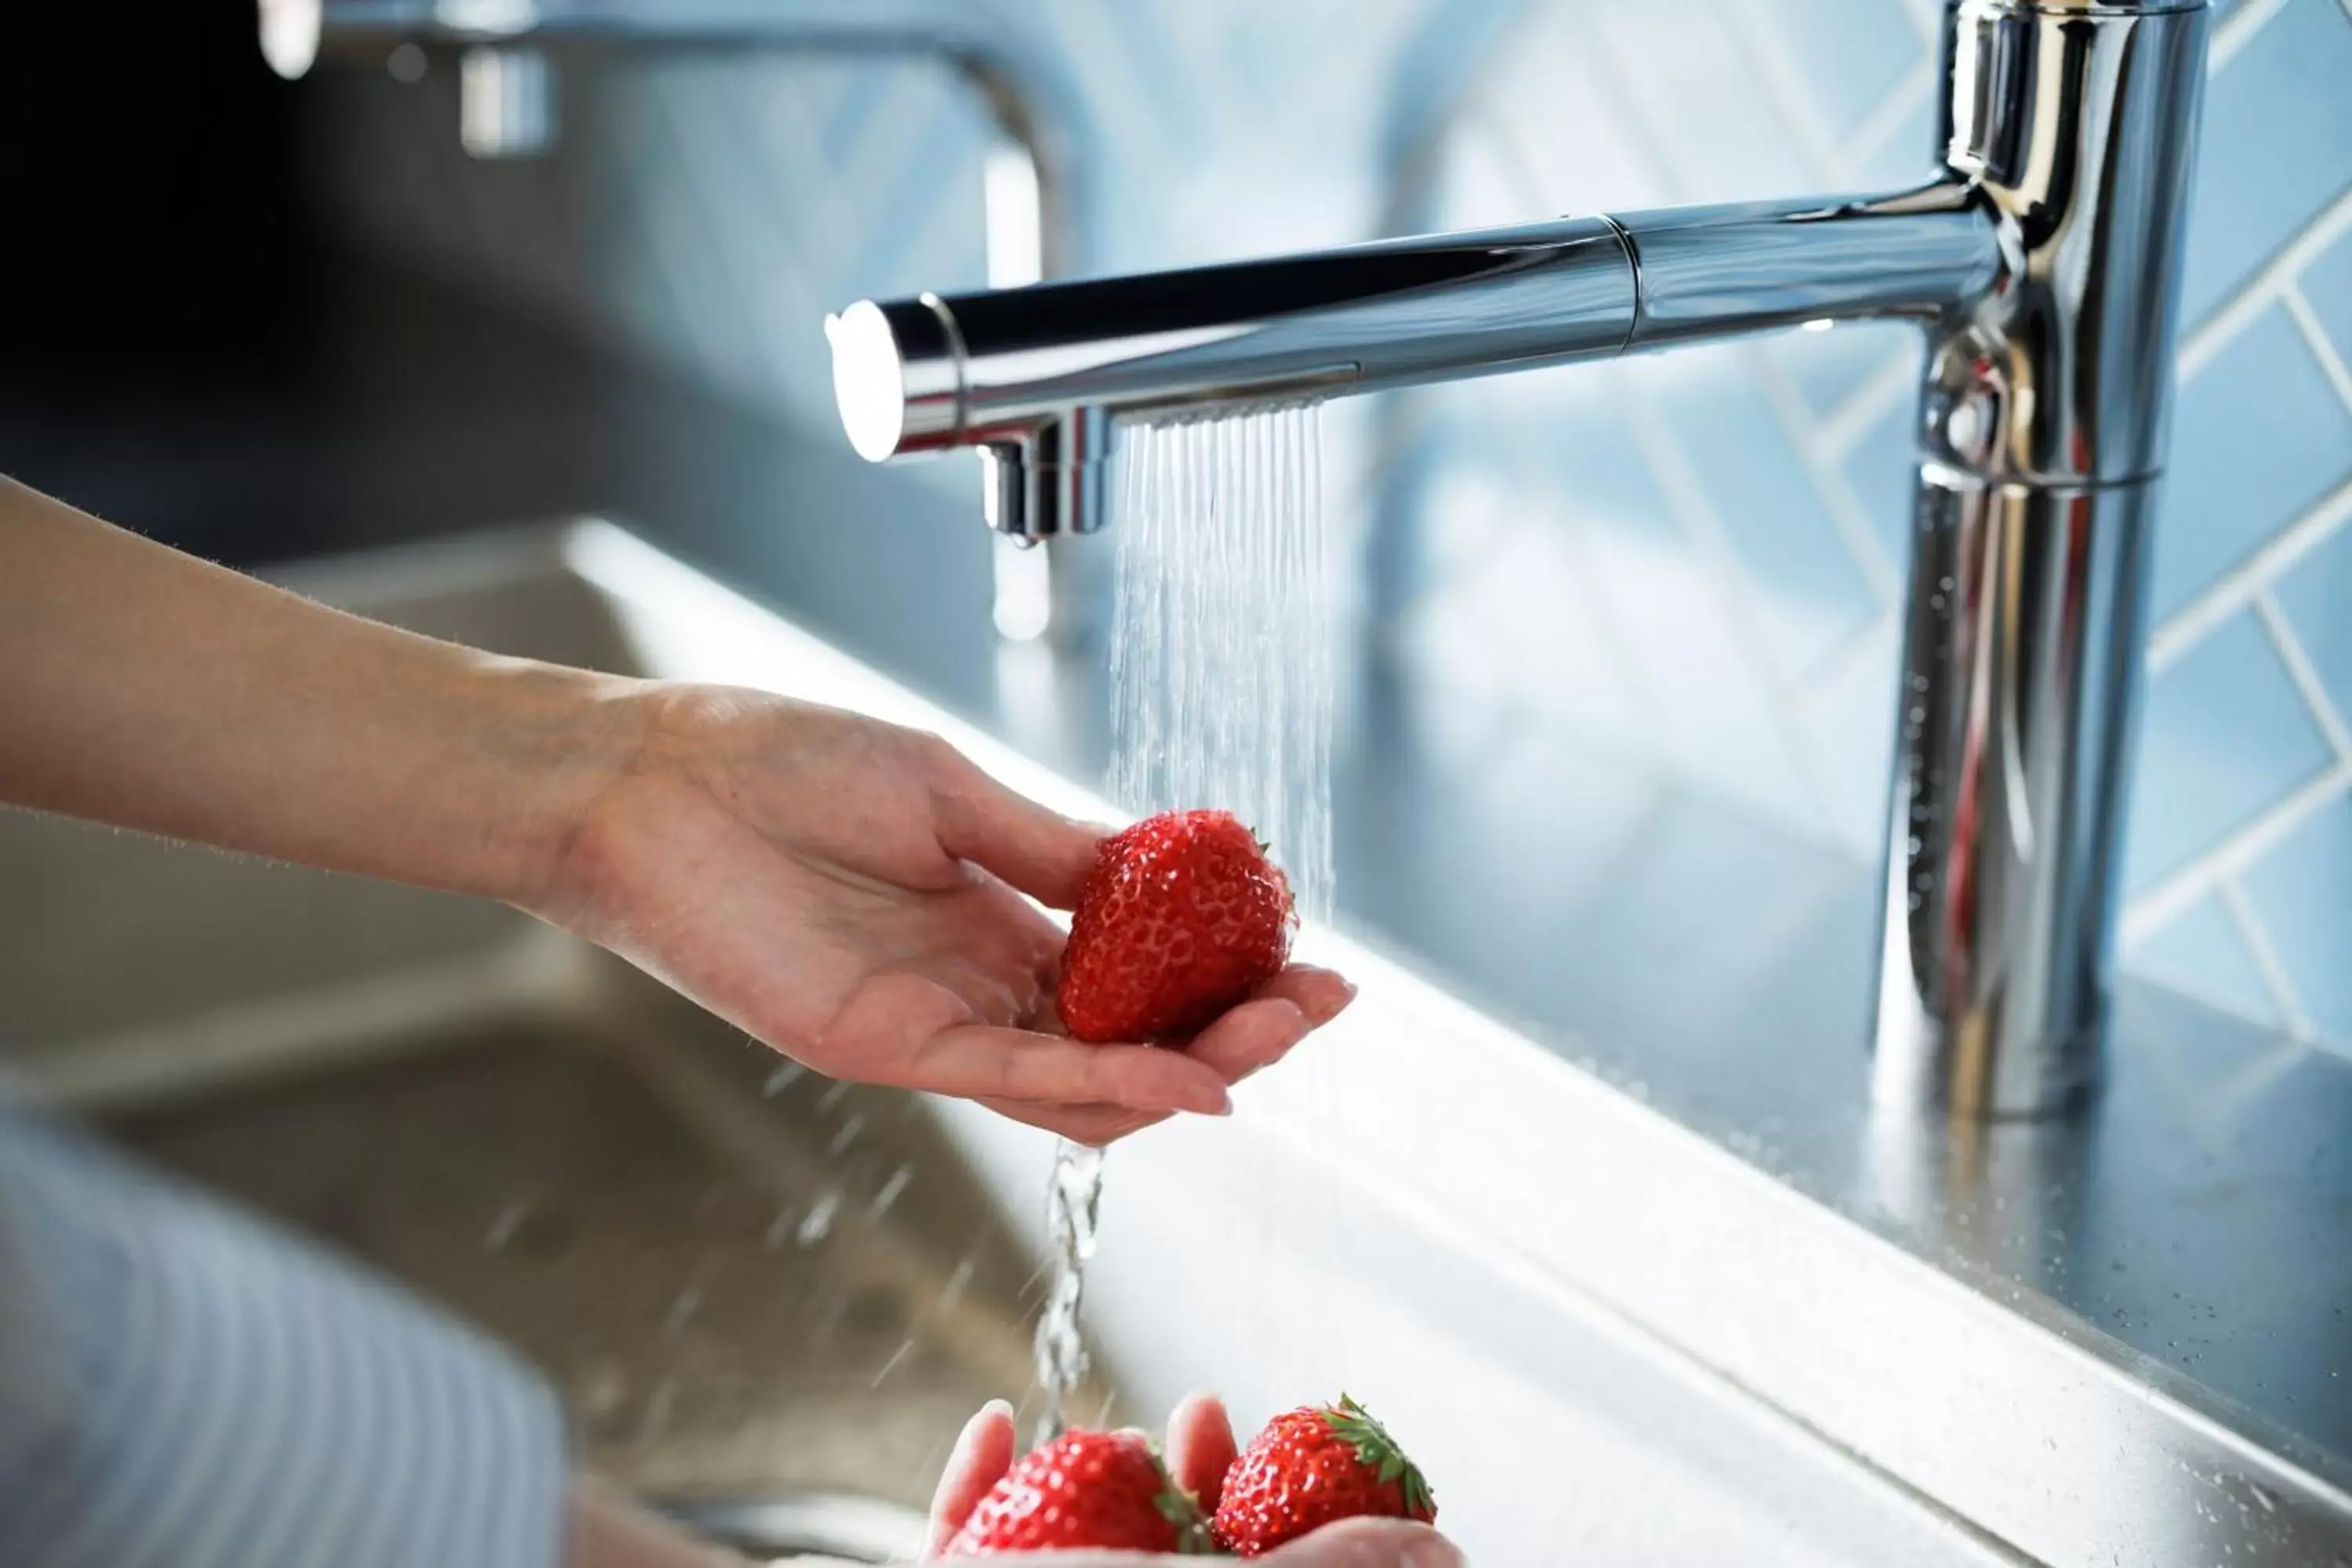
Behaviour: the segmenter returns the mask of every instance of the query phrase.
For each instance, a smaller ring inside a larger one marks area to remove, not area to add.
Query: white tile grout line
[[[2241,872],[2308,818],[2352,788],[2352,767],[2337,763],[2318,773],[2242,826],[2235,835],[2198,860],[2179,869],[2126,906],[2121,924],[2121,940],[2126,947],[2135,947],[2228,878]]]
[[[2221,907],[2252,962],[2291,1037],[2300,1042],[2309,1042],[2318,1034],[2263,922],[2252,906],[2235,875],[2225,875],[2218,881],[2216,892]]]
[[[2177,378],[2185,382],[2199,374],[2221,351],[2250,327],[2310,263],[2336,239],[2352,228],[2352,186],[2347,186],[2294,236],[2229,300],[2183,335],[2178,359]]]
[[[1843,473],[1836,457],[1821,438],[1820,425],[1811,417],[1793,380],[1761,345],[1751,342],[1743,353],[1783,431],[1796,448],[1820,503],[1846,552],[1882,611],[1894,603],[1900,589],[1898,568],[1886,556],[1864,508]]]
[[[1822,703],[1832,700],[1851,682],[1880,662],[1899,660],[1903,647],[1903,607],[1898,602],[1885,606],[1868,622],[1840,640],[1798,675],[1807,712],[1817,712]],[[1891,683],[1888,689],[1889,723],[1893,723],[1895,690]]]
[[[1755,574],[1741,563],[1732,533],[1687,456],[1682,451],[1652,398],[1631,376],[1625,377],[1627,418],[1643,458],[1660,485],[1669,511],[1698,546],[1698,556],[1727,610],[1733,635],[1756,661],[1768,689],[1771,717],[1795,766],[1817,804],[1837,800],[1836,776],[1809,728],[1798,721],[1798,692],[1773,650],[1755,601],[1761,590]]]
[[[1836,182],[1842,185],[1883,151],[1888,137],[1908,123],[1911,117],[1933,94],[1937,60],[1933,49],[1902,76],[1854,127],[1835,158]],[[1931,149],[1921,148],[1923,163]]]
[[[2291,566],[2334,536],[2352,517],[2352,478],[2347,479],[2262,544],[2242,564],[2207,586],[2164,621],[2150,637],[2147,655],[2151,670],[2160,671],[2174,663],[2225,621],[2250,604]]]
[[[2299,696],[2309,709],[2315,724],[2341,764],[2352,769],[2352,730],[2332,699],[2302,642],[2268,591],[2258,594],[2252,601],[2253,613],[2263,628]]]
[[[1807,172],[1818,186],[1833,184],[1838,163],[1836,140],[1784,45],[1781,29],[1765,25],[1755,12],[1759,0],[1731,0],[1729,10],[1733,26],[1739,34],[1779,120],[1799,147]]]
[[[1921,352],[1916,340],[1906,336],[1904,343],[1837,406],[1820,418],[1818,438],[1824,455],[1841,468],[1864,436],[1898,405],[1906,395],[1916,395],[1920,383]]]
[[[2287,5],[2288,0],[2243,0],[2240,6],[2215,29],[2209,47],[2208,75],[2215,74]]]
[[[1940,46],[1942,29],[1941,10],[1936,0],[1900,0],[1903,8],[1910,17],[1920,37],[1931,45]]]
[[[2306,344],[2337,394],[2348,415],[2352,413],[2352,368],[2348,366],[2298,284],[2291,281],[2283,286],[2280,296],[2281,305],[2303,335]]]

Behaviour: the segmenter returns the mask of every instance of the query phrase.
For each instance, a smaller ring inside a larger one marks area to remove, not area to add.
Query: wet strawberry
[[[1278,973],[1286,962],[1294,919],[1289,884],[1246,827],[1227,812],[1197,809],[1149,817],[1105,841],[1075,913],[1057,1001],[1062,1019],[1075,1038],[1099,1042],[1181,1038],[1198,1031]]]
[[[1228,1472],[1212,1527],[1216,1543],[1239,1557],[1255,1558],[1335,1521],[1359,1516],[1402,1517],[1433,1523],[1437,1514],[1433,1496],[1425,1479],[1381,1426],[1344,1394],[1336,1406],[1303,1408],[1276,1417],[1246,1447]]]
[[[948,1558],[1086,1549],[1171,1554],[1209,1554],[1205,1523],[1192,1497],[1173,1482],[1149,1440],[1139,1434],[1072,1431],[1022,1458],[984,1498],[944,1551]]]

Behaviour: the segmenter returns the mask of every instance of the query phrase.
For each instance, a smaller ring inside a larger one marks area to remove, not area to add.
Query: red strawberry
[[[1255,1558],[1335,1521],[1357,1516],[1403,1517],[1433,1523],[1437,1509],[1426,1480],[1380,1424],[1344,1394],[1336,1407],[1305,1407],[1275,1418],[1244,1450],[1227,1473],[1212,1526],[1216,1542],[1238,1557]]]
[[[1294,918],[1289,884],[1246,827],[1227,812],[1200,810],[1167,813],[1140,822],[1105,841],[1076,910],[1057,998],[1061,1016],[1073,1037],[1094,1042],[1180,1038],[1198,1031],[1278,973],[1286,962]]]
[[[1192,1498],[1173,1482],[1149,1440],[1138,1432],[1099,1433],[1074,1429],[1021,1458],[982,1500],[944,1552],[947,1558],[1082,1549],[1206,1555],[1210,1551],[1205,1524]]]

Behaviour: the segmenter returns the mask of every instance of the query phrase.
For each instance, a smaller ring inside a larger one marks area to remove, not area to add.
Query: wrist
[[[657,722],[657,689],[649,682],[551,666],[494,659],[483,673],[491,696],[485,728],[485,752],[501,780],[481,796],[488,807],[477,837],[467,889],[560,921],[572,899],[572,868],[616,784],[642,768]]]

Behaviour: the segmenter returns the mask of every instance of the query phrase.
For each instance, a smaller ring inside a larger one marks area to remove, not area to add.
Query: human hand
[[[1226,1113],[1230,1085],[1274,1062],[1347,1005],[1353,988],[1331,972],[1295,964],[1181,1048],[1070,1041],[1052,1007],[1066,932],[1021,895],[1065,910],[1075,903],[1103,835],[1011,792],[939,739],[844,712],[745,690],[642,685],[615,699],[611,763],[525,901],[540,913],[611,948],[786,1055],[830,1076],[971,1098],[1005,1115],[1087,1143],[1104,1144],[1178,1112]]]
[[[1411,1521],[1359,1519],[1339,1521],[1276,1550],[1260,1560],[1271,1568],[1464,1568],[1461,1553],[1432,1528]],[[936,1559],[988,1492],[1013,1467],[1018,1444],[1011,1407],[997,1401],[968,1421],[941,1478],[931,1508],[924,1560]],[[1162,1456],[1174,1480],[1197,1500],[1204,1512],[1214,1512],[1224,1476],[1236,1457],[1237,1446],[1225,1408],[1213,1396],[1195,1394],[1181,1404],[1170,1422]],[[1091,1554],[1057,1553],[992,1558],[990,1562],[1010,1568],[1142,1568],[1181,1559],[1119,1552]]]

